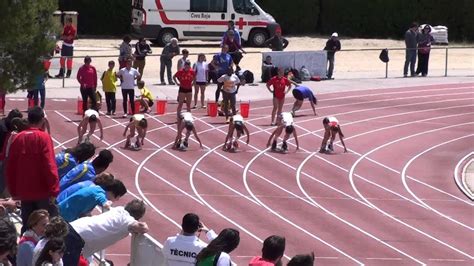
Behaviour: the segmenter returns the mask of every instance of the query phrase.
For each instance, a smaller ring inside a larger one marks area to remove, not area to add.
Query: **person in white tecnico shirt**
[[[208,241],[211,241],[218,236],[214,231],[207,228],[199,221],[199,216],[193,213],[187,213],[182,220],[182,231],[175,236],[168,237],[164,244],[162,251],[169,266],[188,266],[195,265],[197,255],[201,250],[207,246],[207,244],[199,238],[200,232],[205,232]]]
[[[99,114],[96,110],[90,109],[89,109],[85,111],[84,116],[82,120],[79,124],[77,128],[78,136],[78,144],[82,143],[82,139],[87,130],[87,128],[88,124],[90,128],[88,133],[86,137],[86,141],[89,141],[90,136],[94,133],[97,124],[99,126],[100,134],[100,140],[104,139],[103,138],[103,127],[100,119]]]
[[[278,118],[277,127],[272,134],[269,139],[267,143],[267,147],[271,146],[272,151],[279,151],[277,148],[277,139],[281,134],[284,128],[285,129],[285,133],[281,147],[281,151],[285,152],[288,150],[287,141],[292,133],[294,137],[296,144],[296,150],[299,150],[299,144],[296,131],[294,127],[293,115],[289,112],[283,112]],[[273,138],[273,143],[272,141]]]

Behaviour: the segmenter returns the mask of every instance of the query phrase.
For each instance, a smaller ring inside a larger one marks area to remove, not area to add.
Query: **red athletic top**
[[[80,67],[77,73],[77,79],[81,86],[81,88],[96,88],[97,86],[97,72],[95,68],[91,65],[85,65],[84,63],[84,65]]]
[[[186,89],[192,89],[192,87],[195,76],[196,75],[194,70],[192,69],[187,70],[189,71],[185,71],[184,68],[180,70],[175,74],[176,76],[180,82],[180,87]]]
[[[285,77],[284,76],[282,77],[275,76],[271,78],[267,83],[269,86],[273,85],[274,91],[274,97],[276,97],[278,99],[283,99],[285,96],[285,87],[290,85],[291,84],[289,80]]]
[[[63,35],[63,41],[64,43],[72,45],[74,41],[74,39],[76,35],[76,28],[71,24],[72,25],[68,25],[64,26],[63,32],[62,37]]]

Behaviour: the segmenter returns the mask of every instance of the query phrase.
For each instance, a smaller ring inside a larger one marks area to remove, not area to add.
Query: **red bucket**
[[[216,117],[218,113],[217,103],[215,102],[208,102],[207,105],[207,112],[208,116],[212,117]]]
[[[78,97],[77,100],[77,109],[76,107],[77,114],[82,115],[84,112],[83,107],[83,103],[82,99]]]
[[[156,114],[161,115],[165,114],[166,112],[167,100],[156,100]]]
[[[242,103],[241,101],[240,106],[240,114],[241,114],[243,118],[248,118],[249,114],[250,107],[250,103],[248,102],[246,102]]]
[[[134,112],[132,112],[132,109],[130,103],[129,104],[129,109],[128,114],[132,115],[134,113],[138,113],[140,109],[141,103],[140,105],[140,100],[135,100],[134,103]]]

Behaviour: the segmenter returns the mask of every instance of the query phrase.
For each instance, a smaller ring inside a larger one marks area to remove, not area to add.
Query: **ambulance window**
[[[191,9],[190,7],[191,12],[215,12],[222,13],[227,12],[227,0],[191,0]]]
[[[259,12],[251,2],[250,0],[233,0],[233,4],[235,12],[240,14],[259,15]]]

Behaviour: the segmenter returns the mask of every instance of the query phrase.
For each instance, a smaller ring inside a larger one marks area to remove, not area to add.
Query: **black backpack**
[[[380,60],[385,63],[388,63],[389,61],[388,49],[383,49],[380,54],[379,57]]]

